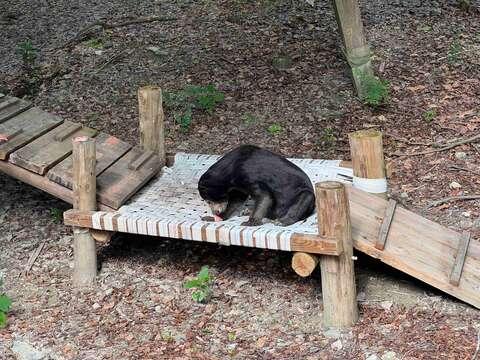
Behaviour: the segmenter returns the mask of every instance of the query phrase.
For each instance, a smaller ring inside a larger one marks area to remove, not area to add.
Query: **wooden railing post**
[[[350,148],[353,171],[353,186],[359,189],[376,195],[385,199],[387,198],[387,190],[386,169],[384,157],[382,134],[380,131],[371,129],[367,130],[360,130],[353,133],[349,134]]]
[[[327,181],[325,182],[317,183],[315,187],[318,225],[319,235],[323,237],[333,237],[343,244],[343,253],[338,256],[321,256],[320,260],[324,311],[324,327],[345,328],[353,325],[358,319],[358,310],[356,298],[356,291],[353,258],[353,246],[351,230],[349,205],[344,185],[338,182]]]
[[[361,15],[358,0],[333,0],[338,26],[340,30],[345,48],[345,54],[350,67],[352,71],[353,78],[357,92],[360,97],[364,97],[364,81],[365,77],[373,76],[373,72],[371,66],[371,52],[366,40],[364,33]]]
[[[164,132],[164,116],[162,104],[162,92],[160,87],[154,86],[147,86],[139,88],[138,93],[139,113],[140,135],[140,144],[144,150],[149,150],[155,153],[160,157],[162,166],[166,165],[166,158]]]
[[[73,139],[73,181],[74,209],[82,211],[91,211],[96,210],[96,179],[95,175],[96,155],[95,141],[88,137],[82,136]],[[97,263],[95,241],[90,233],[89,229],[76,227],[74,229],[74,265],[73,282],[75,287],[88,287],[95,283],[97,272]]]

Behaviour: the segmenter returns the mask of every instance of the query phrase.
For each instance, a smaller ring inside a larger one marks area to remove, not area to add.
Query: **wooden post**
[[[371,52],[365,38],[360,10],[358,0],[333,0],[337,21],[345,49],[345,54],[352,71],[352,74],[357,93],[360,97],[364,97],[364,87],[363,83],[365,78],[374,75],[371,66]]]
[[[385,164],[383,149],[382,132],[370,129],[368,130],[362,130],[349,134],[350,148],[353,171],[353,186],[360,189],[378,196],[385,199],[387,198],[387,188]]]
[[[96,210],[96,180],[95,173],[96,155],[95,140],[84,136],[73,139],[73,180],[74,208],[83,211],[91,211]],[[92,285],[95,283],[97,271],[97,264],[95,242],[88,229],[75,227],[74,230],[74,265],[73,282],[75,287],[84,287]]]
[[[140,144],[144,150],[149,150],[159,155],[163,167],[166,163],[166,157],[164,135],[164,116],[162,104],[162,93],[160,88],[156,86],[145,86],[138,90],[139,113],[140,131]]]
[[[312,254],[301,252],[296,252],[292,258],[292,268],[299,276],[304,277],[310,276],[317,265],[319,260],[317,256]]]
[[[358,320],[358,309],[356,299],[356,293],[353,258],[353,243],[351,233],[350,214],[348,201],[344,185],[338,182],[328,181],[315,184],[316,200],[319,235],[323,237],[333,237],[343,244],[343,253],[338,256],[321,256],[320,260],[324,311],[324,327],[344,328],[351,326]]]

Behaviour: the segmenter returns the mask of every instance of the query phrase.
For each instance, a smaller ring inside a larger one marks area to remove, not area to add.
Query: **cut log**
[[[166,165],[166,158],[164,134],[164,116],[162,104],[162,93],[160,88],[156,86],[147,86],[139,89],[138,92],[139,114],[140,132],[140,145],[145,150],[149,150],[158,155],[162,166]]]
[[[292,268],[299,276],[303,277],[307,277],[311,275],[317,265],[319,260],[316,255],[300,252],[296,252],[292,257]]]
[[[362,130],[349,134],[350,147],[353,169],[353,185],[358,188],[364,191],[375,194],[385,199],[387,196],[387,187],[385,165],[383,149],[382,133],[376,130],[371,129],[367,130]]]
[[[343,253],[338,256],[322,256],[320,260],[322,283],[322,292],[324,308],[324,327],[343,328],[352,326],[358,319],[358,311],[353,260],[353,246],[351,230],[349,205],[344,185],[338,182],[327,181],[316,184],[315,188],[319,236],[334,237],[343,246]]]
[[[98,230],[92,229],[91,232],[92,237],[97,241],[101,243],[106,243],[110,241],[114,233],[114,232]]]
[[[73,165],[74,181],[73,185],[74,199],[74,208],[83,211],[90,211],[96,209],[96,199],[95,154],[95,140],[84,136],[73,139]],[[92,285],[96,282],[97,267],[95,242],[89,230],[85,228],[74,228],[74,267],[73,282],[76,287],[87,287]]]

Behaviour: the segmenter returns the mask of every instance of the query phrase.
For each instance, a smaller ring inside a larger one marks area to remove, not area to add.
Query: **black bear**
[[[242,145],[227,153],[208,169],[199,179],[198,188],[200,195],[209,205],[214,215],[226,220],[244,206],[245,202],[250,195],[254,202],[254,207],[247,221],[241,225],[254,226],[261,225],[264,218],[273,219],[275,223],[287,226],[304,219],[311,215],[315,208],[315,200],[314,191],[310,179],[301,169],[284,157],[253,145]]]

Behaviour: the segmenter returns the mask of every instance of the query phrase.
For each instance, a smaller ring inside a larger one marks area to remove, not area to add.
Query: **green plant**
[[[283,130],[282,126],[276,123],[274,123],[267,128],[268,132],[272,135],[276,135],[280,134]]]
[[[465,11],[469,11],[471,7],[471,0],[457,0],[457,3],[461,10]]]
[[[437,112],[435,108],[428,110],[423,113],[423,119],[427,122],[432,122],[435,118],[437,116]]]
[[[162,330],[161,336],[162,340],[166,342],[172,342],[174,339],[172,332],[169,330],[164,330],[163,332]]]
[[[196,289],[192,294],[192,299],[199,303],[204,303],[208,301],[210,297],[212,292],[211,287],[213,280],[213,276],[209,272],[208,266],[203,266],[200,271],[198,275],[194,279],[187,281],[184,285],[185,288],[190,289]]]
[[[25,93],[31,95],[35,94],[38,90],[40,86],[41,81],[41,77],[39,74],[37,66],[35,66],[35,61],[37,57],[37,49],[33,47],[31,40],[27,40],[22,42],[17,45],[17,52],[21,58],[22,62],[22,67],[23,73],[21,77],[21,82],[23,86]]]
[[[5,328],[7,324],[7,315],[10,310],[12,302],[12,300],[4,293],[0,293],[0,328]],[[0,287],[3,284],[1,280],[0,281]]]
[[[236,333],[234,332],[230,332],[227,334],[228,340],[228,341],[233,342],[236,340]]]
[[[86,46],[92,49],[103,49],[104,45],[104,40],[101,38],[92,38],[85,42]]]
[[[372,75],[366,74],[360,75],[362,90],[362,99],[365,104],[373,107],[377,107],[383,105],[387,103],[389,99],[389,91],[390,85],[388,81],[379,78]]]
[[[450,64],[454,64],[458,62],[462,51],[462,46],[459,41],[458,39],[454,39],[450,45],[447,55],[447,59]]]
[[[335,135],[334,130],[332,127],[327,127],[322,130],[321,141],[328,147],[333,147],[335,144],[337,139]]]
[[[181,128],[185,130],[189,128],[191,124],[193,111],[196,109],[206,112],[211,115],[217,106],[224,101],[224,94],[212,85],[205,86],[188,86],[181,90],[174,92],[166,92],[164,95],[164,103],[166,107],[174,110],[174,119],[176,123],[180,124]]]
[[[61,209],[55,208],[51,208],[50,210],[50,214],[52,217],[54,222],[59,223],[62,221],[63,217],[63,212]]]
[[[20,56],[23,62],[23,65],[29,67],[33,68],[35,61],[37,57],[37,49],[33,47],[33,43],[29,40],[25,40],[17,45],[17,52]]]
[[[249,113],[245,113],[242,117],[243,122],[248,126],[258,121],[257,117]]]

